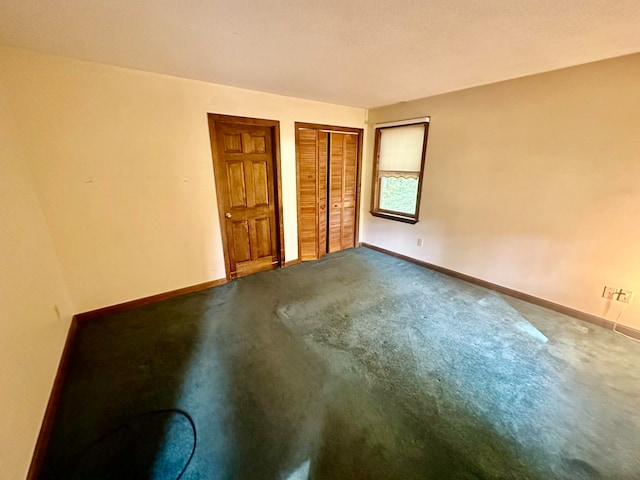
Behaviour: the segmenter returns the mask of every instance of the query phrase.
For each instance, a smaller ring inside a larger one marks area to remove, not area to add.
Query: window
[[[374,171],[371,215],[414,224],[418,222],[419,206],[429,122],[429,117],[420,119],[377,125],[375,134]]]

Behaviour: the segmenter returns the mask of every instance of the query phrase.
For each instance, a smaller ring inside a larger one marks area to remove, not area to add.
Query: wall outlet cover
[[[631,301],[633,297],[633,291],[621,289],[620,289],[616,292],[615,296],[618,301],[625,303],[631,303]]]
[[[614,299],[615,293],[618,289],[614,287],[605,286],[603,290],[602,297],[606,299]]]

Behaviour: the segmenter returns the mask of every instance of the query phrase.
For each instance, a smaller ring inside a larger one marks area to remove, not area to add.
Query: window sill
[[[410,224],[415,224],[419,222],[416,218],[383,212],[375,211],[370,211],[371,215],[378,217]]]

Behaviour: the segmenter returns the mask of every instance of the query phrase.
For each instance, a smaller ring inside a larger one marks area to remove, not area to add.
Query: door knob
[[[225,213],[225,217],[227,218],[231,218],[232,216],[232,214],[230,213]]]

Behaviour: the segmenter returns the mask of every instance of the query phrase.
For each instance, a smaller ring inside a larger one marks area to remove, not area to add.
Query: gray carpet
[[[327,256],[323,260],[245,277],[227,285],[82,324],[73,347],[69,373],[65,383],[42,478],[138,478],[175,479],[188,461],[195,439],[186,417],[176,412],[153,414],[157,410],[180,409],[188,414],[197,428],[197,447],[182,479],[640,479],[640,345],[613,333],[554,312],[477,287],[362,247]]]

